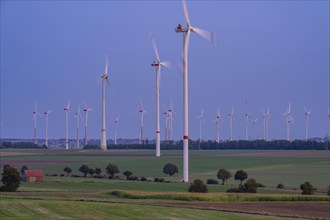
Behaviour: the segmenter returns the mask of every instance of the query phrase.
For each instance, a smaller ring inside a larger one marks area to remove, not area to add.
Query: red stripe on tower
[[[185,136],[182,138],[187,139],[188,139],[188,136]]]

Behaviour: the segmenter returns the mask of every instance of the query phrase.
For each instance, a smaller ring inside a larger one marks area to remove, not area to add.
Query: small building
[[[22,175],[22,180],[25,182],[43,182],[43,177],[44,175],[42,171],[40,170],[25,170],[23,176]]]

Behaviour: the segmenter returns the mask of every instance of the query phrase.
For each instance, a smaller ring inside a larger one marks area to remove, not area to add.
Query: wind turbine
[[[86,103],[85,106],[83,110],[85,113],[85,146],[87,145],[88,141],[87,137],[88,119],[88,112],[92,110],[92,108],[87,107]]]
[[[51,114],[51,110],[46,111],[48,112],[44,112],[45,116],[46,126],[45,130],[46,128],[46,132],[45,143],[46,147],[48,148],[48,116],[50,112]]]
[[[234,114],[233,110],[234,111],[232,106],[232,109],[230,113],[229,112],[228,117],[230,120],[230,141],[232,141],[232,126],[233,112]]]
[[[140,136],[140,144],[144,144],[144,113],[146,113],[146,112],[143,107],[142,102],[140,102],[141,107],[139,111],[141,114],[141,121]]]
[[[308,138],[308,118],[311,113],[311,110],[307,110],[306,106],[305,108],[304,106],[305,114],[305,139],[307,142]]]
[[[105,92],[105,82],[106,80],[109,86],[110,84],[109,85],[108,74],[108,60],[106,57],[106,61],[105,70],[102,76],[101,75],[102,83],[102,119],[101,142],[101,150],[106,151],[107,149],[106,132],[106,109]]]
[[[263,117],[264,133],[264,140],[268,141],[269,139],[269,120],[270,114],[269,107],[267,112],[268,113],[266,113],[262,111]]]
[[[80,119],[80,103],[78,106],[78,109],[76,113],[75,112],[75,116],[77,120],[77,132],[76,136],[77,135],[76,137],[77,149],[80,149],[80,144],[79,135]]]
[[[188,99],[188,49],[190,33],[193,32],[199,35],[209,41],[213,43],[215,42],[215,36],[213,33],[191,26],[188,14],[187,6],[185,0],[182,0],[183,10],[184,8],[184,14],[187,26],[188,27],[183,27],[179,24],[175,30],[178,33],[183,33],[184,44],[183,49],[183,61],[184,83],[183,87],[184,105],[184,110],[183,108],[184,116],[183,125],[184,129],[183,144],[183,182],[189,182],[189,176],[188,172],[189,168],[188,166],[189,162],[188,163],[189,158],[188,151]]]
[[[202,140],[202,126],[204,114],[204,112],[205,111],[201,110],[201,114],[198,116],[197,117],[198,121],[199,119],[199,147]]]
[[[157,60],[156,62],[154,61],[151,65],[152,67],[156,67],[156,157],[160,157],[160,105],[159,107],[160,102],[159,93],[160,93],[159,89],[160,85],[160,71],[161,67],[165,67],[169,68],[169,66],[168,62],[161,62],[157,48],[157,46],[154,38],[152,34],[149,35]]]
[[[64,106],[64,110],[66,115],[66,136],[65,147],[67,151],[69,147],[68,144],[68,119],[69,115],[68,112],[69,114],[70,100],[65,108]]]
[[[119,116],[118,116],[113,120],[114,124],[114,144],[117,145],[117,124],[119,120]]]
[[[34,144],[37,144],[37,116],[40,116],[41,117],[40,113],[37,111],[37,106],[35,101],[35,111],[33,111],[33,116],[32,120],[34,120]]]
[[[290,141],[290,124],[293,120],[293,118],[291,114],[291,103],[289,103],[289,106],[286,112],[283,113],[283,117],[284,116],[286,121],[287,135],[287,141]]]
[[[216,127],[216,143],[220,143],[220,122],[222,119],[219,109],[217,111],[216,121],[215,119]]]

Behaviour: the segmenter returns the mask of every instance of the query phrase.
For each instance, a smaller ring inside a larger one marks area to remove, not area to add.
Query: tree
[[[230,171],[229,171],[225,169],[220,169],[217,174],[217,177],[223,181],[221,185],[224,185],[225,181],[229,179],[232,175],[231,175]]]
[[[88,171],[88,173],[90,174],[91,178],[95,172],[95,170],[90,168]]]
[[[132,172],[130,171],[126,171],[122,173],[124,174],[122,175],[125,175],[127,179],[127,181],[132,174]]]
[[[70,176],[69,175],[72,171],[73,170],[69,167],[65,167],[63,170],[65,173],[66,171],[66,176]]]
[[[95,173],[98,175],[100,175],[102,171],[101,169],[97,167],[96,169],[95,167]]]
[[[163,168],[163,173],[171,176],[175,174],[176,173],[178,173],[178,167],[176,165],[171,163],[167,163]]]
[[[83,165],[79,168],[79,172],[82,172],[84,175],[85,178],[89,170],[89,167],[87,165]]]
[[[25,165],[23,165],[20,170],[22,176],[24,174],[25,170],[28,170],[28,167]]]
[[[199,179],[195,179],[193,183],[191,183],[190,188],[189,186],[188,192],[195,192],[202,193],[206,193],[208,192],[208,188],[207,187],[203,182],[203,181]]]
[[[239,180],[240,181],[240,185],[242,185],[242,182],[246,179],[248,178],[248,174],[244,171],[243,170],[239,170],[235,173],[234,178],[235,180]]]
[[[19,187],[20,183],[20,175],[18,171],[14,168],[10,166],[6,166],[3,171],[1,180],[3,183],[4,184],[0,187],[0,191],[5,191],[14,192]]]
[[[308,182],[304,182],[306,183],[300,185],[300,189],[302,190],[302,194],[305,195],[310,195],[314,194],[314,193],[316,190],[311,183],[307,181]]]
[[[109,178],[113,178],[115,176],[113,175],[120,172],[117,166],[114,164],[108,163],[110,164],[106,167],[106,171],[109,175]]]

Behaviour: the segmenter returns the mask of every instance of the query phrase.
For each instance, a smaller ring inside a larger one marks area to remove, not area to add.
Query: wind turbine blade
[[[171,65],[170,61],[164,61],[160,63],[160,65],[167,68],[167,69],[171,69]]]
[[[212,43],[212,44],[217,46],[217,41],[216,34],[214,32],[210,32],[205,30],[193,27],[192,30],[194,32],[202,37],[208,41]]]
[[[107,76],[108,76],[108,55],[106,54],[105,58],[105,62],[106,62],[104,75]]]
[[[186,21],[187,26],[189,27],[190,26],[190,22],[189,18],[188,13],[186,2],[186,0],[182,0],[183,10],[184,8],[184,14]]]
[[[289,103],[288,113],[290,114],[291,110],[291,103]]]
[[[151,31],[149,34],[149,38],[151,42],[153,48],[158,62],[160,62],[160,59],[156,43],[155,39]]]

